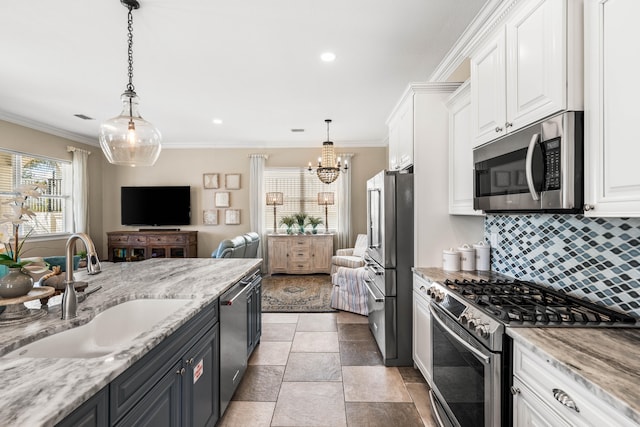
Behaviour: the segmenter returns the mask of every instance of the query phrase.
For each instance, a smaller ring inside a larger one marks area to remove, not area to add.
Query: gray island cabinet
[[[80,280],[89,280],[89,286],[103,286],[102,290],[93,294],[80,305],[79,317],[70,324],[59,320],[59,307],[52,306],[48,315],[28,326],[13,326],[0,330],[0,380],[10,384],[23,384],[12,395],[10,386],[0,393],[4,406],[0,406],[0,417],[7,426],[154,426],[214,426],[220,417],[220,295],[260,267],[261,259],[186,259],[181,260],[151,260],[135,263],[107,264],[102,274],[90,277],[79,274]],[[2,357],[16,348],[51,334],[86,323],[106,308],[125,301],[142,298],[170,298],[191,300],[180,313],[169,316],[153,330],[136,338],[130,347],[109,357],[70,359],[14,358]],[[247,359],[260,338],[259,285],[251,290],[252,299],[248,302],[247,336],[242,338],[247,342]]]

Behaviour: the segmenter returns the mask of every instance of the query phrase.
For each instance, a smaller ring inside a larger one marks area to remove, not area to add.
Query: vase
[[[0,297],[5,298],[14,298],[27,295],[34,285],[32,277],[22,271],[22,268],[8,268],[9,272],[7,274],[0,278]]]
[[[313,227],[312,230],[312,234],[317,234],[317,232],[318,232],[316,227]]]
[[[305,234],[304,225],[299,225],[299,234]]]

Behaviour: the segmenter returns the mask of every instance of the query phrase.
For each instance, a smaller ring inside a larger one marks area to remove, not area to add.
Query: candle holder
[[[328,205],[334,205],[334,192],[318,192],[318,204],[325,207],[325,233],[328,233],[329,228],[328,223]]]
[[[273,206],[274,224],[273,223],[274,230],[274,234],[277,233],[276,208],[279,205],[283,205],[283,192],[267,192],[266,195],[266,204],[269,206]]]

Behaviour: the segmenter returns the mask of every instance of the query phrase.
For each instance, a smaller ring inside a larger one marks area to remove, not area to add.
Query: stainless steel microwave
[[[490,212],[581,212],[583,208],[584,176],[584,134],[583,111],[569,111],[546,119],[476,148],[473,152],[474,170],[474,209]]]

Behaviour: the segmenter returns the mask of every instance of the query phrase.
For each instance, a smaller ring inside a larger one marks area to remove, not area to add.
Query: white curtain
[[[349,170],[345,173],[341,173],[341,176],[338,182],[339,186],[338,196],[339,198],[338,210],[337,249],[352,247],[351,242],[351,233],[352,229],[351,224],[351,177],[354,165],[352,160],[355,155],[352,153],[340,153],[341,158],[348,162]]]
[[[92,152],[74,147],[68,146],[67,151],[73,153],[72,166],[72,183],[73,217],[73,233],[89,233],[89,203],[88,162],[88,157]]]
[[[258,256],[265,260],[266,233],[264,228],[266,199],[264,199],[265,195],[264,179],[263,178],[266,160],[268,156],[264,154],[250,154],[250,221],[251,231],[257,232],[260,237],[260,244],[258,250]]]

